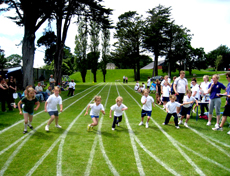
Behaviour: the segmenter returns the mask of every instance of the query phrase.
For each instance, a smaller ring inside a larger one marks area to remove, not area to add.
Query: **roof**
[[[140,69],[153,69],[154,63],[154,61],[144,67]],[[162,66],[163,65],[165,61],[163,60],[159,61],[158,62],[158,66]]]

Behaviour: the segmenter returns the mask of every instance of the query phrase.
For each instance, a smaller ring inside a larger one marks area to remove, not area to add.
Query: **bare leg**
[[[55,115],[51,115],[51,117],[48,122],[47,125],[50,125],[55,118]]]
[[[55,124],[58,125],[58,122],[59,116],[55,116]]]
[[[227,116],[222,116],[222,120],[220,126],[221,127],[223,127],[227,119]]]

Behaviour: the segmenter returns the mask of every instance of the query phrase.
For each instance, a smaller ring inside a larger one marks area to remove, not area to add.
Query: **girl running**
[[[60,95],[59,94],[61,91],[59,87],[55,86],[53,90],[54,94],[50,95],[48,99],[46,100],[45,105],[45,112],[48,112],[51,118],[49,120],[46,126],[45,125],[45,130],[48,131],[49,131],[49,126],[55,118],[55,126],[58,128],[62,128],[58,123],[58,119],[59,119],[57,106],[59,103],[60,107],[60,112],[62,112],[63,108],[62,103],[62,99]]]
[[[151,117],[152,109],[152,103],[155,108],[154,100],[153,97],[149,96],[149,93],[147,89],[144,89],[143,91],[143,95],[141,99],[141,103],[143,104],[141,115],[141,119],[142,117],[140,124],[139,122],[139,126],[143,125],[144,116],[148,115],[147,116],[146,128],[150,127],[148,125],[148,123]]]
[[[96,103],[92,104],[89,104],[86,111],[85,115],[89,114],[88,113],[89,108],[91,108],[90,115],[92,119],[93,123],[89,124],[88,123],[87,130],[88,131],[89,131],[93,129],[93,127],[98,125],[98,123],[100,111],[105,115],[105,113],[103,105],[101,103],[101,96],[95,96],[94,101]]]
[[[23,111],[24,119],[25,121],[23,134],[27,133],[27,126],[29,126],[33,131],[33,126],[31,125],[33,118],[34,110],[37,111],[38,107],[39,109],[40,103],[38,99],[37,99],[35,95],[35,90],[31,87],[27,89],[27,95],[23,98],[18,103],[19,114],[22,115],[21,106],[22,102],[24,105]],[[36,104],[36,106],[34,109],[34,105]],[[28,120],[29,117],[29,122]]]
[[[121,96],[118,96],[116,99],[116,104],[112,106],[111,105],[110,112],[110,118],[112,118],[111,114],[113,110],[114,112],[114,118],[112,126],[112,130],[115,130],[115,125],[116,123],[118,127],[119,126],[119,122],[123,121],[122,120],[122,117],[123,111],[128,109],[123,103],[122,105],[123,99]]]

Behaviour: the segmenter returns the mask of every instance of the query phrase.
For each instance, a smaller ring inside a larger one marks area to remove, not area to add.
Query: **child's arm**
[[[47,112],[47,106],[48,102],[46,100],[44,107],[44,111]]]
[[[128,108],[127,106],[126,108],[122,108],[122,111],[129,109]]]
[[[112,118],[112,114],[111,116],[112,113],[112,110],[110,110],[110,116],[108,117]]]
[[[22,102],[21,99],[18,103],[19,114],[22,115],[21,106]]]
[[[155,107],[155,103],[153,101],[153,107]]]
[[[64,105],[60,104],[60,112],[64,111],[63,110],[63,106]]]
[[[88,111],[90,107],[90,105],[88,105],[85,113],[84,116],[87,115],[88,115]]]
[[[104,114],[102,115],[105,115],[105,111],[103,110],[100,111]]]
[[[195,101],[192,101],[188,102],[184,102],[183,105],[190,104],[194,102]]]
[[[38,101],[36,102],[37,104],[36,108],[33,109],[36,111],[37,111],[40,105],[40,102]]]

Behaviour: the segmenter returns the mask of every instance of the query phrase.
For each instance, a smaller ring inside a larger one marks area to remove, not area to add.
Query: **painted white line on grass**
[[[26,137],[29,137],[27,136],[34,133],[32,133],[33,131],[30,132],[24,135],[16,141],[1,151],[0,150],[0,155],[1,155],[8,150],[17,144]],[[98,87],[98,86],[86,94],[82,97],[78,99],[64,109],[62,110],[64,111],[73,104],[80,100],[81,99],[85,96],[90,93]],[[41,126],[45,125],[48,121],[48,120],[42,123],[42,124],[38,126],[34,129],[35,131],[41,127]],[[59,114],[61,114],[60,112]]]
[[[27,138],[23,141],[21,145],[19,145],[15,151],[13,153],[8,159],[1,170],[2,175],[3,175],[5,171],[13,160],[13,159],[23,146],[28,139],[34,134],[36,130],[40,128],[41,126],[45,125],[48,121],[48,120],[42,123],[42,124],[35,128],[35,130],[31,131],[27,134],[26,135]],[[95,88],[80,98],[76,100],[68,106],[67,107],[63,109],[63,112],[78,101],[84,97],[88,94],[95,90],[97,87]],[[17,140],[18,142],[16,143],[12,143],[15,145],[23,139],[25,138],[24,136],[19,139],[21,140]],[[8,150],[10,148],[14,146],[12,145],[9,146],[11,147],[7,147],[7,150],[4,149],[4,152],[3,153]],[[59,114],[61,114],[60,112]]]
[[[220,144],[226,147],[230,148],[230,145],[229,145],[218,140],[208,136],[205,136],[215,142]]]
[[[8,127],[7,127],[0,131],[0,135],[1,134],[5,132],[15,126],[19,124],[24,122],[24,119],[23,119],[19,121]],[[73,98],[73,97],[78,95],[88,90],[89,89],[90,89],[94,86],[90,87],[81,92],[78,93],[73,96],[70,97],[63,100],[63,102],[71,98]],[[43,110],[33,115],[34,118],[36,116],[43,112],[45,111]]]
[[[207,157],[206,157],[199,153],[193,150],[182,144],[178,142],[177,141],[178,145],[179,145],[185,149],[191,152],[205,160],[216,165],[225,170],[229,172],[230,172],[230,168],[228,168],[217,162]]]
[[[69,128],[68,126],[67,130],[64,131],[62,135],[59,136],[59,137],[51,146],[39,160],[35,165],[27,174],[27,176],[28,176],[32,175],[35,171],[40,165],[49,154],[53,149],[56,145],[63,137],[65,135],[68,133]],[[87,105],[81,112],[74,120],[69,126],[73,127],[71,126],[73,126],[73,122],[75,123],[87,107]],[[105,86],[101,89],[102,90],[103,90]],[[82,97],[81,98],[85,97],[84,96]],[[84,95],[86,96],[87,94]],[[91,99],[90,102],[92,101]]]
[[[128,130],[131,142],[131,143],[133,149],[136,162],[136,163],[138,170],[139,174],[142,176],[144,176],[145,175],[141,161],[140,157],[139,156],[138,150],[135,143],[134,137],[135,135],[130,125],[127,117],[126,112],[124,112],[124,116],[126,121],[126,123]],[[117,87],[117,83],[116,85],[116,89],[119,96],[120,96],[120,94]]]
[[[166,133],[158,123],[154,120],[153,119],[152,117],[151,119],[155,124],[161,131],[169,140],[174,146],[181,154],[187,161],[195,170],[199,175],[205,175],[201,169],[195,164],[189,156],[185,153],[184,152],[177,144],[175,139]],[[141,106],[133,96],[125,89],[123,85],[122,86],[123,88],[132,98],[139,106],[141,108],[142,108]]]

